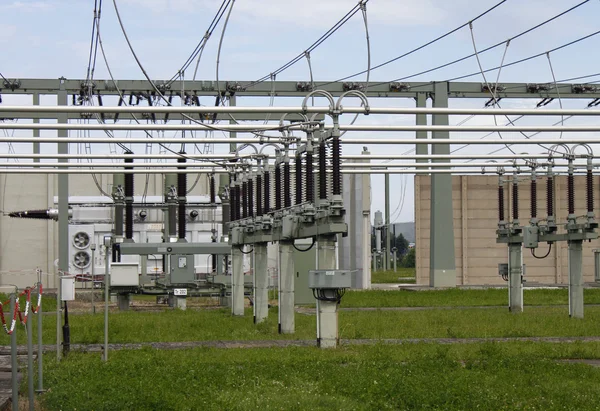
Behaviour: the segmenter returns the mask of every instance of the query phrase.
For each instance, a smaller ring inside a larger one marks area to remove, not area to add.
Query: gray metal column
[[[254,323],[260,323],[266,320],[268,316],[268,268],[267,243],[261,243],[254,246],[255,265],[254,276]]]
[[[40,154],[40,143],[38,142],[34,142],[33,145],[33,153],[36,154]],[[33,96],[33,105],[34,105],[38,106],[40,104],[39,93],[34,93]],[[40,130],[38,129],[34,129],[33,132],[33,137],[40,137]],[[40,122],[40,118],[35,118],[37,119],[33,119],[33,123],[36,124]],[[37,159],[33,159],[33,162],[40,162],[40,158],[35,158]]]
[[[279,242],[280,262],[280,268],[279,272],[281,277],[280,279],[279,300],[279,332],[283,334],[290,334],[295,332],[295,320],[294,281],[295,270],[293,254],[294,255],[293,242],[285,241]]]
[[[582,263],[582,241],[578,240],[573,240],[568,242],[568,246],[569,258],[568,262],[569,268],[569,316],[575,318],[584,318],[584,297]]]
[[[452,174],[432,174],[431,179],[431,202],[430,235],[430,287],[456,287],[456,276],[453,219],[452,188]],[[448,82],[434,83],[434,108],[448,108]],[[432,154],[450,154],[450,144],[433,144],[432,149]],[[433,125],[449,125],[448,115],[433,115]],[[449,139],[449,132],[433,132],[433,139]]]
[[[18,363],[17,340],[17,332],[18,324],[15,324],[15,326],[10,337],[11,345],[11,372],[12,394],[11,398],[12,402],[12,407],[13,411],[18,411],[19,409],[18,401],[19,399],[18,391],[19,387],[18,376]],[[16,308],[16,300],[18,297],[18,292],[16,289],[10,298],[10,313],[13,314]],[[13,325],[12,324],[13,317],[12,314],[9,318],[9,324]]]
[[[317,342],[319,347],[324,348],[335,348],[339,343],[338,308],[338,303],[330,301],[321,301],[317,300]],[[318,238],[318,249],[317,249],[319,265],[318,269],[326,269],[328,268],[335,269],[336,264],[335,245],[335,236],[324,236]]]
[[[416,106],[419,108],[426,108],[427,104],[427,93],[417,93],[416,100]],[[428,146],[424,144],[416,144],[416,155],[428,155]],[[427,126],[427,114],[416,114],[416,125],[420,125]],[[427,139],[428,131],[416,131],[416,139]],[[428,160],[424,159],[418,159],[417,162],[428,162]]]
[[[61,335],[60,331],[61,325],[61,317],[60,313],[61,303],[61,290],[60,272],[65,273],[69,273],[69,225],[68,214],[69,178],[69,174],[60,174],[57,176],[58,182],[58,211],[59,209],[58,230],[59,248],[58,252],[59,262],[58,266],[59,270],[59,280],[57,286],[57,361],[61,359],[61,352],[60,348],[61,342]],[[57,96],[57,102],[59,106],[68,106],[67,93],[65,87],[65,83],[66,79],[62,78],[59,81],[59,90]],[[68,143],[58,143],[57,150],[58,154],[69,154],[69,147]],[[57,113],[57,123],[68,123],[67,113]],[[68,130],[58,130],[57,137],[68,137]],[[68,162],[68,159],[59,159],[59,162]]]
[[[243,254],[238,246],[233,246],[232,249],[232,314],[238,316],[244,316],[244,284],[243,261]]]
[[[385,228],[386,240],[385,251],[384,266],[386,271],[390,270],[391,266],[390,261],[391,232],[390,209],[390,178],[389,174],[385,174]]]
[[[522,243],[510,243],[508,249],[509,247],[509,311],[515,313],[523,312],[523,290],[522,277],[523,273],[522,258]]]

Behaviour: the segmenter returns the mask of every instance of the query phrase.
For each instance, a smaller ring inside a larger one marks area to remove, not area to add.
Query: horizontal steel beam
[[[311,83],[308,79],[304,81],[267,81],[256,84],[252,81],[181,81],[168,82],[164,80],[153,80],[154,84],[166,95],[177,94],[184,88],[190,95],[205,96],[216,96],[220,91],[243,97],[269,96],[286,97],[303,97],[311,90]],[[118,96],[120,91],[126,95],[135,94],[152,95],[155,91],[153,85],[146,80],[95,80],[86,86],[86,79],[8,79],[11,84],[0,82],[1,92],[7,94],[57,94],[62,81],[68,94],[78,94],[91,88],[94,94]],[[331,82],[315,81],[315,89],[325,90],[337,97],[350,89],[362,90],[370,97],[413,98],[420,93],[433,94],[435,82],[371,82],[366,90],[364,81],[344,82]],[[579,83],[560,83],[555,87],[554,83],[540,82],[535,84],[525,83],[503,83],[498,85],[496,92],[497,98],[553,98],[559,96],[564,99],[577,98],[600,98],[600,91],[592,84],[587,88],[582,88]],[[450,82],[448,91],[451,98],[492,98],[485,84],[477,82]]]
[[[234,115],[244,113],[283,115],[306,114],[330,114],[331,108],[327,106],[312,107],[292,106],[221,106],[217,107],[205,106],[155,106],[149,107],[129,106],[31,106],[0,105],[0,113],[7,112],[36,113],[151,113],[183,113],[187,114],[212,113],[230,113]],[[516,115],[549,116],[574,115],[581,116],[599,116],[600,112],[596,110],[582,109],[526,109],[522,108],[508,109],[452,108],[420,108],[414,107],[410,108],[392,107],[347,107],[341,106],[337,111],[341,114],[363,114],[367,115],[378,114],[392,115],[437,114],[460,115]],[[291,118],[298,119],[298,117],[285,117],[286,121]],[[271,120],[278,120],[274,116]],[[346,101],[350,101],[349,97]]]
[[[258,146],[268,143],[275,143],[279,142],[279,136],[267,139],[251,138],[216,138],[212,139],[202,138],[124,138],[96,137],[87,138],[67,137],[12,137],[0,136],[0,142],[21,143],[27,143],[36,142],[41,144],[52,143],[80,143],[101,144],[113,143],[136,144],[229,144],[233,142],[240,144],[254,144]],[[528,139],[524,138],[517,139],[513,138],[497,139],[482,139],[474,138],[470,139],[458,138],[447,139],[383,138],[352,138],[342,137],[342,144],[380,145],[449,144],[462,145],[466,144],[475,145],[502,145],[527,144],[531,145],[550,144],[600,144],[600,140],[593,138],[571,138],[567,139],[551,138]],[[596,130],[600,130],[600,125],[591,127]],[[551,131],[560,131],[560,129]]]
[[[261,132],[282,130],[279,126],[259,124],[225,124],[215,125],[193,124],[74,124],[4,123],[0,123],[0,129],[17,130],[84,130],[145,131],[212,131]],[[600,131],[600,124],[595,125],[571,126],[525,126],[519,125],[481,126],[466,126],[462,125],[444,126],[428,126],[411,125],[407,126],[377,125],[339,125],[340,131],[363,132],[416,132],[420,131],[443,132],[501,132],[505,133],[536,132],[593,132]],[[301,125],[293,125],[285,128],[289,130],[303,130]],[[333,126],[324,126],[324,130],[331,130]],[[227,143],[238,142],[240,141],[230,139]],[[212,139],[216,142],[223,139]]]
[[[231,246],[224,243],[186,243],[182,242],[172,243],[130,243],[124,242],[117,245],[123,255],[170,255],[174,254],[191,255],[191,254],[198,255],[227,255],[231,253]]]

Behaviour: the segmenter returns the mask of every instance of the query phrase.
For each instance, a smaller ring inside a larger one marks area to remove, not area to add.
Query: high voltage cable
[[[205,47],[213,32],[216,28],[218,24],[223,16],[231,0],[223,0],[221,5],[204,35],[192,53],[185,62],[175,75],[166,83],[171,85],[179,75],[187,69],[198,55]]]
[[[372,67],[371,70],[372,71],[385,66],[399,60],[425,48],[447,37],[463,28],[467,26],[471,23],[483,17],[491,12],[507,1],[508,0],[503,0],[493,6],[469,21],[451,30],[428,42],[411,50],[391,59]],[[333,82],[338,82],[346,80],[366,73],[369,70],[363,70],[356,73],[339,79]],[[332,83],[325,83],[320,86],[326,85]]]
[[[501,46],[525,35],[545,25],[570,12],[590,1],[591,0],[586,0],[552,17],[518,34],[479,51],[479,54],[481,54]],[[441,65],[413,74],[389,81],[379,83],[374,86],[386,84],[390,82],[402,81],[438,70],[461,62],[476,56],[475,52]],[[576,43],[599,33],[598,31],[592,34],[548,51],[548,52],[552,52]],[[503,67],[507,67],[513,65],[544,55],[546,52],[510,63],[504,65]],[[452,81],[481,74],[481,72],[476,72],[471,74],[454,78],[446,81]],[[499,66],[492,69],[485,70],[483,73],[499,69]]]
[[[369,0],[361,0],[345,15],[324,34],[301,53],[277,69],[259,79],[244,86],[244,88],[252,87],[269,79],[274,75],[276,75],[286,70],[294,65],[305,57],[306,53],[310,53],[318,47],[331,36],[357,13],[361,9],[362,5],[366,5]]]

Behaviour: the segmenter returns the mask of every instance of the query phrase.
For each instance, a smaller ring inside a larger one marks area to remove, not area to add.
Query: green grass
[[[385,271],[372,272],[372,283],[396,283],[413,284],[416,282],[415,275],[415,268],[398,268],[396,273],[393,270]]]
[[[596,409],[600,391],[600,369],[582,364],[569,364],[556,360],[567,358],[599,358],[600,344],[487,343],[462,345],[414,344],[399,346],[378,345],[345,347],[335,350],[319,350],[315,348],[257,349],[200,349],[177,351],[148,350],[112,352],[108,363],[101,362],[99,354],[73,353],[58,365],[52,358],[45,362],[45,385],[50,388],[41,398],[44,408],[68,410],[82,409],[105,410],[250,410],[332,410],[436,409],[451,410],[482,409],[486,410],[515,409],[545,410],[562,409]]]
[[[508,292],[506,288],[492,288],[488,289],[457,289],[416,291],[406,290],[380,290],[348,291],[342,301],[342,307],[457,307],[480,306],[506,306],[508,302]],[[538,289],[524,290],[524,305],[568,305],[568,291],[565,287],[561,289]],[[584,290],[585,304],[600,304],[600,289],[593,288]]]
[[[600,307],[587,307],[585,317],[581,320],[569,318],[567,307],[531,307],[521,314],[512,314],[503,308],[439,309],[408,311],[340,311],[339,316],[339,332],[341,338],[350,339],[458,338],[475,337],[600,336]],[[316,319],[314,315],[296,313],[296,333],[292,335],[280,335],[277,331],[277,310],[272,308],[268,321],[258,325],[253,324],[251,311],[247,310],[245,317],[233,317],[227,309],[178,312],[170,310],[162,313],[142,312],[111,313],[109,319],[109,339],[111,343],[167,342],[225,340],[315,339]],[[71,343],[91,344],[103,342],[103,315],[84,315],[70,316]],[[54,344],[56,336],[56,323],[53,316],[44,316],[43,339],[46,344]],[[10,345],[9,335],[0,334],[0,345]],[[26,343],[23,328],[19,326],[18,339],[21,344]],[[37,338],[37,317],[33,317],[34,338]]]

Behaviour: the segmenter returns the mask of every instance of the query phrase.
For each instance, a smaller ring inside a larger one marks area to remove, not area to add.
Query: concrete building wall
[[[0,205],[2,212],[0,216],[0,285],[14,284],[20,287],[31,286],[37,281],[36,270],[41,269],[44,274],[44,285],[55,287],[55,261],[58,257],[58,222],[41,220],[9,218],[5,213],[16,211],[54,208],[54,197],[57,193],[57,176],[48,175],[31,175],[5,174],[0,176]],[[69,175],[69,193],[73,196],[96,196],[101,195],[91,175]],[[147,195],[163,195],[163,175],[149,175],[148,182]],[[206,174],[202,174],[196,186],[189,195],[206,195],[208,191],[208,181]],[[112,175],[103,175],[99,174],[95,176],[99,184],[105,192],[110,193],[112,188]],[[135,175],[135,195],[142,195],[146,188],[146,175]],[[197,174],[189,174],[187,187],[191,188],[196,180]]]
[[[499,263],[506,263],[508,258],[507,246],[503,244],[496,244],[496,232],[498,221],[498,176],[476,176],[454,176],[452,194],[457,285],[500,285],[505,283],[498,275],[497,268]],[[429,285],[430,209],[430,176],[415,176],[415,207],[417,284]],[[530,283],[549,284],[568,284],[568,248],[566,242],[554,243],[547,259],[535,259],[526,248],[523,253],[523,261],[526,266],[526,281]],[[566,176],[561,176],[555,179],[555,210],[557,221],[561,233],[567,217]],[[521,225],[528,224],[530,217],[530,180],[526,175],[522,175],[523,181],[519,186],[519,214]],[[592,249],[600,248],[600,240],[595,240],[584,244],[584,256],[583,265],[585,282],[594,280],[594,261]],[[576,215],[585,215],[585,176],[575,176],[576,197]],[[542,176],[538,180],[538,218],[546,218],[546,177]],[[506,185],[505,196],[505,214],[512,219],[512,211],[508,208],[512,201],[512,191]],[[541,244],[536,251],[536,256],[544,256],[548,249],[546,244]],[[600,186],[595,182],[594,187],[595,207],[600,197]]]

